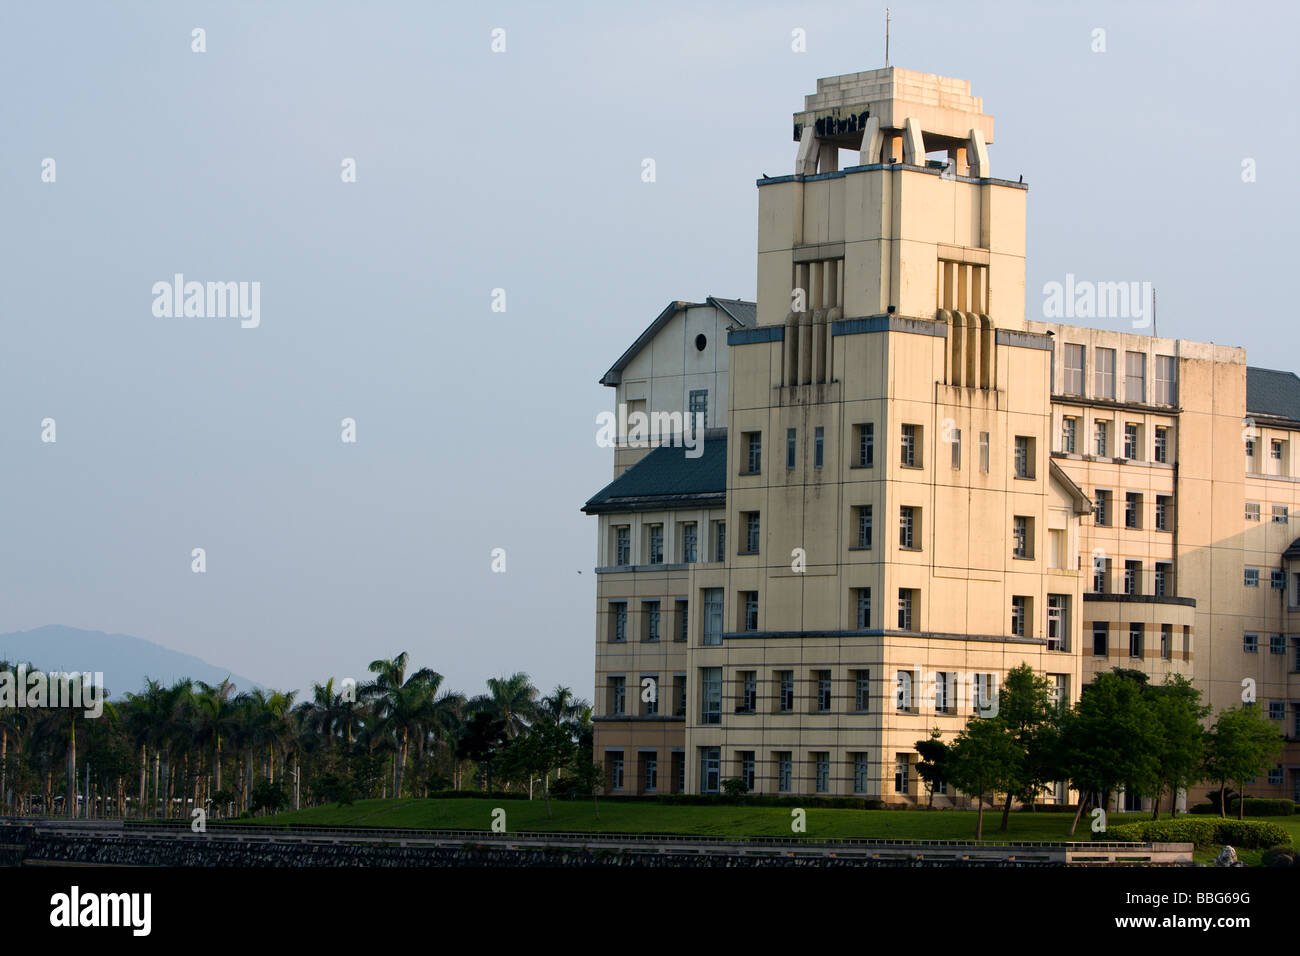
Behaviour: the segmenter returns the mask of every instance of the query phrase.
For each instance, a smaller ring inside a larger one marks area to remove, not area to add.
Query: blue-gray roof
[[[591,498],[581,509],[587,513],[642,511],[684,507],[721,505],[725,501],[726,479],[726,436],[704,437],[702,454],[694,458],[687,456],[691,450],[678,446],[659,446]]]
[[[1280,417],[1300,421],[1300,379],[1294,372],[1247,367],[1247,385],[1246,412]]]

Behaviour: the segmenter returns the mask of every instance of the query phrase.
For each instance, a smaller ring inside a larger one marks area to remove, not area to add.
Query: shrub
[[[1289,816],[1295,814],[1295,802],[1290,799],[1275,799],[1247,797],[1245,803],[1245,815],[1250,816]],[[1228,804],[1229,808],[1228,815],[1232,816],[1238,813],[1240,802],[1239,798],[1232,798]]]
[[[1292,842],[1289,832],[1279,825],[1266,822],[1206,819],[1183,818],[1123,824],[1111,827],[1103,834],[1097,834],[1096,839],[1117,842],[1152,842],[1193,843],[1199,846],[1221,845],[1225,844],[1247,849],[1286,846]]]
[[[723,793],[729,797],[736,797],[745,795],[750,790],[741,778],[735,777],[723,781],[722,785]]]

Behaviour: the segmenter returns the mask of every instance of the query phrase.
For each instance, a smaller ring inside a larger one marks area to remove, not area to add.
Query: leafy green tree
[[[976,840],[982,839],[984,796],[1004,792],[1016,785],[1020,754],[1014,739],[1008,731],[1000,716],[991,718],[972,718],[953,743],[948,757],[946,773],[949,780],[966,794],[977,797],[977,819]]]
[[[1046,675],[1036,674],[1028,664],[1022,664],[1008,672],[999,690],[997,719],[1003,723],[1016,746],[1017,756],[1005,798],[1000,828],[1004,833],[1008,828],[1012,798],[1017,796],[1031,805],[1053,777],[1044,775],[1054,772],[1060,708],[1053,699],[1054,686]]]
[[[1200,694],[1187,679],[1179,675],[1169,675],[1161,686],[1146,686],[1145,695],[1157,724],[1155,737],[1156,777],[1157,787],[1154,797],[1153,817],[1158,820],[1161,794],[1167,790],[1170,794],[1170,813],[1176,817],[1178,792],[1196,782],[1200,776],[1204,759],[1205,734],[1201,723],[1211,709],[1200,704]]]
[[[937,787],[949,782],[948,774],[951,757],[951,748],[942,739],[942,732],[936,727],[927,739],[916,741],[915,748],[920,758],[916,766],[918,776],[925,782],[929,796],[928,802],[932,807],[934,793]]]
[[[254,812],[263,811],[273,814],[282,810],[288,805],[289,799],[280,781],[274,781],[268,778],[262,778],[253,789],[252,794],[251,807]]]
[[[470,760],[477,764],[486,783],[486,790],[490,793],[491,789],[494,761],[506,743],[505,722],[487,711],[479,711],[471,716],[457,745],[457,757]]]
[[[1281,752],[1285,741],[1283,734],[1272,722],[1262,716],[1257,705],[1247,704],[1222,711],[1206,736],[1204,762],[1204,779],[1219,784],[1219,806],[1221,816],[1226,816],[1225,788],[1228,782],[1234,782],[1239,792],[1239,819],[1244,819],[1247,780],[1265,773]]]

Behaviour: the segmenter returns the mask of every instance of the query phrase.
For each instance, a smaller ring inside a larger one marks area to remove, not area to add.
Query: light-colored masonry
[[[598,518],[596,628],[596,746],[611,792],[711,792],[735,776],[760,793],[859,795],[908,804],[929,799],[915,772],[915,743],[935,727],[951,737],[992,697],[1004,673],[1025,661],[1052,679],[1062,700],[1072,701],[1095,673],[1118,666],[1190,676],[1216,710],[1238,703],[1245,683],[1289,737],[1282,763],[1253,787],[1257,796],[1300,796],[1300,551],[1296,529],[1300,378],[1247,366],[1243,349],[1026,320],[1026,185],[993,177],[988,159],[994,123],[965,81],[891,68],[822,79],[794,119],[795,173],[759,180],[757,301],[673,302],[604,376],[617,402],[645,412],[706,412],[705,453],[687,462],[681,449],[617,447],[613,482],[585,505]],[[939,806],[965,799],[949,792],[934,796]],[[1070,799],[1061,785],[1048,799]]]

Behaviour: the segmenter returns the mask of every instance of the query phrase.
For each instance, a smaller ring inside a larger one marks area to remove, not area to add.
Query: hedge
[[[1295,802],[1290,799],[1246,798],[1246,816],[1290,816],[1295,814]],[[1218,806],[1212,802],[1190,807],[1187,812],[1200,815],[1219,814]],[[1237,816],[1240,799],[1234,797],[1229,800],[1228,816]]]
[[[1097,839],[1116,842],[1152,842],[1193,843],[1198,846],[1227,845],[1249,849],[1255,849],[1291,845],[1291,834],[1279,825],[1267,822],[1193,818],[1185,817],[1175,819],[1122,824],[1108,828],[1105,833],[1096,835]]]

